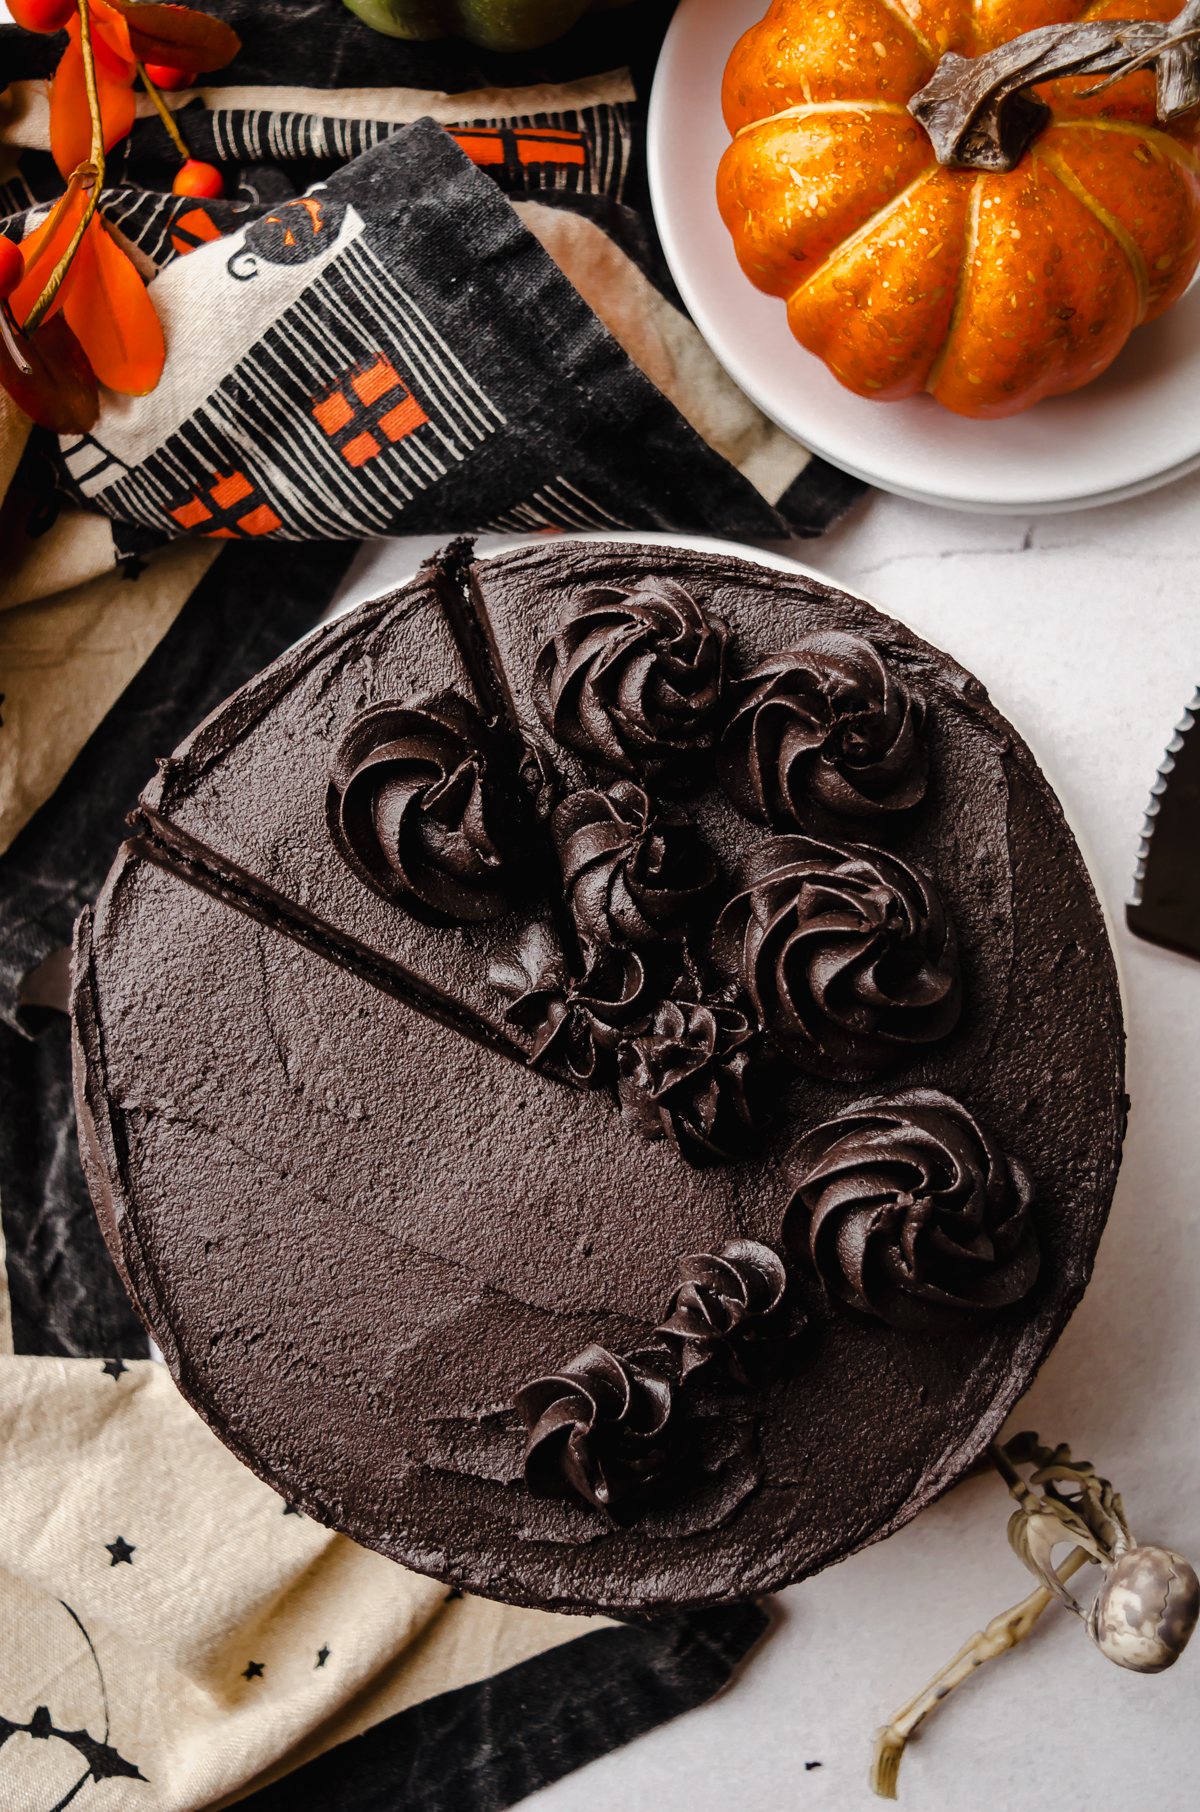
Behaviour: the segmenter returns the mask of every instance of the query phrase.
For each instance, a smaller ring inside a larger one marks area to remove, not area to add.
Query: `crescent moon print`
[[[116,1748],[109,1744],[110,1724],[107,1692],[99,1660],[89,1635],[78,1616],[65,1601],[59,1601],[77,1626],[86,1644],[96,1670],[104,1712],[104,1734],[102,1739],[95,1738],[85,1729],[70,1730],[57,1727],[47,1706],[38,1706],[27,1723],[17,1722],[0,1715],[0,1750],[14,1734],[23,1733],[38,1741],[58,1740],[72,1747],[86,1764],[83,1772],[65,1794],[44,1808],[42,1812],[64,1812],[88,1784],[120,1777],[141,1780],[146,1779],[137,1766],[120,1755]]]

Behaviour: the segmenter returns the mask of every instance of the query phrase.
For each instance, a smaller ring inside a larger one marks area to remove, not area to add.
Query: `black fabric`
[[[146,1336],[107,1253],[80,1164],[71,1088],[70,1026],[64,1014],[53,1013],[42,1036],[33,1042],[0,1024],[0,1200],[15,1352],[64,1356],[148,1357]]]
[[[628,6],[588,13],[563,37],[538,50],[514,53],[489,52],[455,37],[418,43],[378,34],[337,0],[205,0],[203,10],[227,20],[239,34],[243,46],[237,58],[203,83],[270,85],[316,88],[405,87],[456,93],[488,87],[522,87],[544,82],[558,83],[625,66],[652,66],[676,0],[632,0]],[[0,26],[0,81],[44,78],[53,72],[66,45],[66,32],[43,36]]]
[[[805,538],[813,538],[822,534],[867,492],[865,483],[814,455],[799,476],[777,501],[776,509],[788,521],[792,534]]]
[[[90,738],[55,791],[0,858],[0,1018],[19,1031],[35,1029],[19,1015],[18,994],[22,978],[48,954],[70,942],[72,923],[84,904],[94,901],[126,832],[125,819],[156,766],[211,709],[257,673],[321,617],[356,551],[354,543],[340,542],[285,546],[249,543],[224,549],[138,674]],[[31,1109],[32,1097],[27,1090],[20,1109],[0,1092],[0,1125]],[[53,1126],[61,1122],[54,1101],[47,1096],[47,1113]],[[8,1178],[0,1168],[0,1189],[7,1218]]]
[[[489,180],[440,126],[423,119],[338,170],[310,198],[276,207],[249,226],[220,269],[206,264],[206,302],[242,353],[209,394],[201,376],[211,320],[197,315],[175,348],[179,425],[131,466],[118,454],[123,417],[93,433],[65,446],[63,463],[85,506],[165,534],[195,532],[305,540],[325,534],[388,535],[560,527],[724,533],[739,538],[787,536],[788,524],[738,471],[711,449],[636,367]],[[296,267],[317,267],[301,288]]]
[[[669,1616],[653,1623],[598,1630],[486,1679],[415,1705],[238,1802],[244,1812],[290,1812],[319,1807],[322,1812],[500,1812],[577,1768],[706,1701],[719,1691],[769,1625],[765,1613],[753,1603]]]

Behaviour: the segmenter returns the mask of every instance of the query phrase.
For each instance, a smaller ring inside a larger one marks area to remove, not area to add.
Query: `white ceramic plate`
[[[715,171],[729,139],[720,111],[720,84],[731,46],[766,10],[767,0],[682,0],[665,40],[652,93],[649,118],[649,175],[657,224],[675,281],[700,331],[735,381],[767,415],[807,446],[841,468],[900,495],[957,508],[1008,514],[1064,510],[1118,500],[1159,486],[1200,466],[1200,283],[1159,320],[1136,331],[1107,373],[1077,393],[1045,401],[1009,420],[984,424],[957,417],[926,396],[895,403],[871,403],[848,392],[789,333],[784,302],[756,291],[741,271],[715,203]]]

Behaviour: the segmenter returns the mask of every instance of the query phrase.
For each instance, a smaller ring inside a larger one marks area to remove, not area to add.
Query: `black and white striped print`
[[[606,510],[572,483],[560,475],[519,504],[501,513],[485,524],[483,532],[522,533],[573,528],[583,530],[634,530],[644,525],[628,521]]]
[[[402,125],[386,121],[338,118],[295,112],[215,109],[206,118],[211,124],[214,157],[221,162],[284,162],[308,159],[347,162],[404,129]],[[579,135],[591,149],[587,190],[621,200],[628,171],[631,142],[631,125],[627,103],[612,103],[574,111],[514,117],[471,118],[449,125],[446,130],[526,131],[547,130]],[[550,152],[541,166],[531,159],[523,164],[527,187],[577,188],[584,182],[576,166],[556,166]]]
[[[371,249],[356,239],[324,270],[178,430],[130,471],[101,462],[95,441],[63,443],[66,465],[82,495],[120,518],[173,534],[185,531],[236,537],[269,533],[285,540],[396,533],[406,504],[505,425],[505,416]],[[397,432],[379,426],[391,415]]]

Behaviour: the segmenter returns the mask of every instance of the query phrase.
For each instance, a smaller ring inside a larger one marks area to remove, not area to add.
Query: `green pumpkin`
[[[427,39],[456,35],[491,51],[521,51],[537,48],[563,35],[590,6],[611,6],[615,0],[343,0],[350,10],[375,30],[391,36],[409,39]]]

